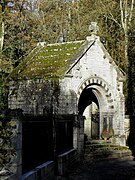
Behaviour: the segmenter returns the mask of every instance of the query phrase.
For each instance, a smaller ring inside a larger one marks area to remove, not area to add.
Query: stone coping
[[[58,157],[62,157],[67,155],[71,153],[76,151],[76,149],[72,149],[68,151],[66,151],[66,152],[59,155]]]

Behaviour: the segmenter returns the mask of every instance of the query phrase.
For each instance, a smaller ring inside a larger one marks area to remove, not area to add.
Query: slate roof
[[[64,78],[64,76],[70,72],[70,71],[77,63],[81,58],[91,47],[97,40],[98,44],[103,51],[106,56],[109,60],[109,62],[113,64],[114,67],[118,73],[119,76],[122,80],[124,74],[122,70],[117,66],[107,51],[104,46],[97,37],[96,35],[94,39],[92,39],[87,40],[61,43],[51,44],[46,45],[45,43],[39,43],[35,49],[29,54],[24,59],[19,65],[18,67],[13,70],[10,74],[8,78],[8,80],[12,80],[21,79],[19,80],[26,79],[42,79],[40,78],[47,79],[51,79]]]
[[[58,43],[54,44],[42,45],[42,43],[38,45],[37,46],[23,61],[18,67],[14,69],[9,78],[12,79],[20,79],[47,78],[51,78],[62,77],[69,68],[74,62],[81,46],[84,44],[84,41],[73,41],[75,42]]]

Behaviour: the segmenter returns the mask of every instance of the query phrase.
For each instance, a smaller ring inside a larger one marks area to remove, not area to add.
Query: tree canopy
[[[53,43],[58,42],[65,41],[84,40],[86,36],[90,35],[89,28],[90,22],[97,22],[100,29],[98,33],[107,49],[116,63],[120,67],[127,73],[128,61],[132,55],[134,47],[132,41],[135,41],[130,37],[134,36],[135,16],[134,0],[73,0],[28,0],[1,0],[0,3],[0,69],[1,73],[5,76],[12,71],[35,46],[39,42]],[[131,44],[130,49],[130,54],[129,51],[129,44]]]

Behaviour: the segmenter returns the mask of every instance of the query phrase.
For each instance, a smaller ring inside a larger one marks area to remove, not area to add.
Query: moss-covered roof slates
[[[28,79],[39,78],[47,78],[47,77],[51,78],[55,77],[59,77],[63,76],[73,62],[72,60],[75,55],[84,42],[85,41],[76,41],[74,42],[69,42],[58,44],[49,44],[44,47],[39,47],[35,48],[34,52],[28,55],[25,59],[16,69],[17,69],[16,72],[12,73],[15,77],[16,76],[16,73],[20,79],[24,78]]]

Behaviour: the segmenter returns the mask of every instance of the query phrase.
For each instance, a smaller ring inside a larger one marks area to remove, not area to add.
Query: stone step
[[[107,145],[109,144],[95,144],[93,145],[86,145],[85,148],[85,153],[88,152],[92,152],[97,151],[104,150],[108,151],[106,150],[110,151],[111,150],[116,151],[114,150],[118,151],[117,150],[123,151],[127,151],[130,149],[128,147],[124,146],[118,146],[113,144]]]
[[[85,145],[86,148],[90,148],[93,147],[97,148],[106,147],[119,147],[119,149],[128,149],[128,146],[120,146],[111,142],[112,141],[106,140],[108,141],[100,140],[88,140],[90,141],[86,141],[84,145]]]
[[[102,140],[90,140],[92,141],[87,141],[85,144],[85,148],[84,159],[86,160],[97,159],[114,158],[127,157],[132,156],[132,152],[130,151],[129,147],[125,146],[121,146],[114,144],[110,143],[112,142],[106,141],[106,142]]]
[[[94,144],[105,144],[103,143],[111,144],[111,140],[109,140],[105,141],[100,139],[98,140],[89,140],[85,141],[85,145]]]
[[[88,151],[86,152],[85,150],[85,154],[99,154],[97,153],[101,154],[105,153],[109,153],[109,154],[117,152],[126,153],[130,153],[131,155],[131,150],[127,149],[123,150],[113,149],[109,148],[111,149],[103,148],[101,149],[97,149],[94,151],[90,151],[92,152]]]
[[[95,160],[101,159],[116,158],[128,157],[132,157],[132,153],[128,151],[127,152],[115,151],[112,151],[108,152],[98,152],[94,153],[84,154],[84,159],[88,161],[90,160],[94,160],[97,159]]]

